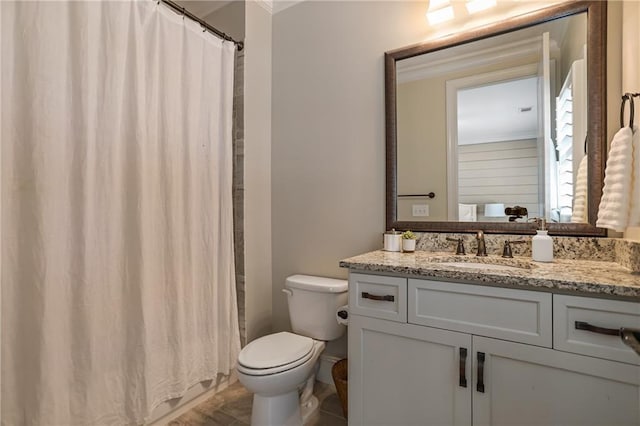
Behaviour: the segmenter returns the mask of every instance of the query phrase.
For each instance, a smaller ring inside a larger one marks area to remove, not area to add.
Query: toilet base
[[[269,397],[259,396],[254,394],[251,423],[252,426],[278,426],[282,425],[293,426],[300,426],[306,424],[307,420],[319,409],[319,401],[317,397],[313,395],[301,406],[297,391],[287,394],[274,397]]]
[[[307,420],[318,410],[319,406],[319,399],[315,396],[311,396],[306,403],[301,406],[301,410],[302,424],[306,424]]]
[[[314,372],[307,380],[302,388],[300,395],[299,402],[301,409],[302,423],[305,424],[309,418],[319,407],[319,402],[317,398],[313,394],[314,387],[315,383],[316,374],[318,369],[319,363],[314,368]]]
[[[299,396],[297,389],[282,395],[268,397],[254,394],[251,421],[251,426],[298,426],[302,425],[302,419]]]

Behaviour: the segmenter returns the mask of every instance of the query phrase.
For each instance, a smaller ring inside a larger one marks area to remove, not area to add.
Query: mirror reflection
[[[526,221],[528,217],[546,217],[547,221],[559,223],[587,223],[587,165],[585,143],[587,132],[587,13],[581,13],[513,32],[396,61],[397,166],[397,221],[448,221],[491,222]]]

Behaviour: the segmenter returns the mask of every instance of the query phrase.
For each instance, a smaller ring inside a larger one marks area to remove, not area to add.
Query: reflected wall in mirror
[[[591,2],[575,2],[550,8],[474,31],[386,53],[387,127],[387,227],[401,229],[456,231],[484,229],[497,232],[530,233],[534,228],[525,221],[533,217],[546,217],[554,234],[604,235],[604,231],[593,226],[600,197],[605,146],[604,43],[606,6]],[[504,211],[517,206],[527,208],[527,217],[507,216]]]

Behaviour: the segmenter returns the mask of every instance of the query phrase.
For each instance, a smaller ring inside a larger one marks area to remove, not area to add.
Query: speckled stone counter
[[[418,251],[411,253],[386,252],[380,250],[342,260],[339,266],[366,273],[391,273],[408,276],[460,281],[488,285],[566,293],[596,297],[611,297],[628,299],[640,302],[640,275],[631,273],[629,269],[611,261],[556,259],[551,263],[542,263],[534,262],[528,257],[515,257],[511,259],[504,259],[499,256],[477,257],[473,255],[456,256],[448,252]],[[490,265],[510,266],[513,268],[493,269],[472,263],[486,263]]]
[[[553,236],[554,246],[554,257],[558,259],[605,261],[618,263],[633,272],[640,272],[640,242],[617,238],[573,237]],[[468,253],[472,253],[475,246],[475,233],[428,233],[416,233],[418,240],[416,246],[418,250],[443,252],[452,251],[455,247],[455,243],[447,240],[447,238],[462,238]],[[487,253],[500,254],[505,240],[523,241],[526,243],[512,246],[514,256],[531,257],[531,235],[485,234]]]

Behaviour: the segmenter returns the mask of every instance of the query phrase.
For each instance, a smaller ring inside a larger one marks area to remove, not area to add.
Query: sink
[[[479,257],[471,256],[438,256],[430,258],[430,261],[441,265],[447,267],[481,270],[482,271],[520,271],[533,269],[534,265],[528,259],[522,258],[504,258],[496,256]]]
[[[530,269],[530,267],[522,266],[514,266],[499,264],[488,263],[472,262],[439,262],[439,265],[450,267],[470,269],[486,270],[491,271],[521,271],[524,269]]]

